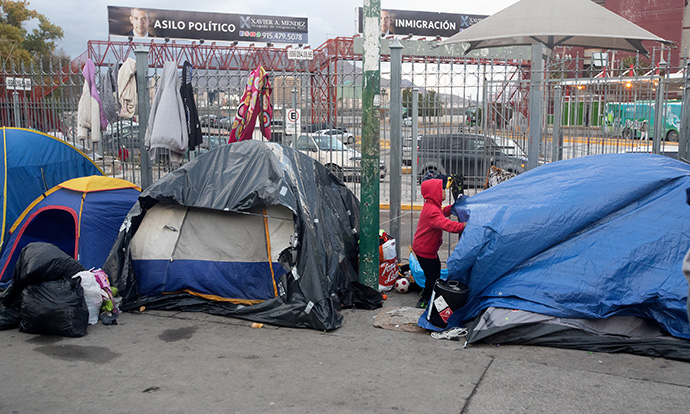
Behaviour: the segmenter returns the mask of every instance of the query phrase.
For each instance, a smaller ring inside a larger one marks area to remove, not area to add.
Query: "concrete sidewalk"
[[[344,310],[344,326],[330,333],[270,326],[252,328],[250,322],[195,313],[149,311],[121,314],[118,326],[91,325],[85,338],[70,338],[30,335],[13,330],[0,332],[0,364],[2,371],[0,413],[268,413],[424,413],[686,413],[690,404],[690,363],[622,354],[607,354],[539,347],[474,345],[463,349],[463,341],[435,340],[427,334],[374,328],[373,317],[382,311]],[[415,305],[417,295],[391,292],[383,310]]]
[[[252,322],[197,313],[151,311],[122,313],[117,326],[93,325],[84,338],[66,338],[25,334],[15,330],[0,332],[0,379],[0,413],[268,413],[611,413],[687,413],[690,406],[690,363],[624,354],[609,354],[541,347],[474,345],[464,348],[464,341],[435,340],[426,333],[401,331],[406,327],[374,328],[375,315],[379,321],[386,311],[415,306],[417,293],[400,294],[392,291],[382,310],[344,310],[343,327],[331,332],[275,327],[252,328]],[[404,216],[400,244],[405,256],[418,212]],[[457,238],[445,237],[440,253],[444,261]],[[381,222],[388,220],[388,211],[381,211]]]

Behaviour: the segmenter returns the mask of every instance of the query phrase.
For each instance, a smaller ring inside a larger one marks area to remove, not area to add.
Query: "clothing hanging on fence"
[[[119,105],[116,96],[117,92],[116,83],[116,79],[112,67],[108,67],[106,74],[101,74],[101,81],[98,89],[101,97],[103,111],[109,124],[113,124],[117,121],[119,109]]]
[[[118,72],[117,84],[119,103],[120,101],[120,117],[130,119],[133,117],[136,110],[137,104],[136,73],[136,62],[129,57],[121,66]]]
[[[145,138],[145,145],[152,160],[156,159],[158,148],[165,148],[170,150],[170,163],[180,165],[188,146],[188,138],[185,111],[180,93],[181,82],[177,74],[177,66],[175,62],[169,61],[164,64],[163,71],[151,108]]]
[[[267,139],[271,138],[270,123],[272,118],[273,112],[271,101],[271,96],[272,88],[269,81],[269,75],[261,65],[250,73],[246,86],[245,91],[241,99],[232,127],[228,143],[251,139],[253,134],[254,128],[257,118],[259,119],[259,127],[263,136]]]
[[[182,83],[180,91],[185,111],[188,136],[188,147],[190,151],[195,150],[196,146],[200,145],[203,141],[201,128],[197,108],[194,99],[194,94],[191,82],[192,76],[192,65],[186,60],[183,65],[182,76]]]
[[[82,140],[86,140],[91,132],[91,142],[99,142],[101,136],[100,132],[102,127],[104,128],[107,124],[105,114],[102,110],[100,97],[96,86],[95,77],[95,64],[88,58],[83,69],[84,83],[81,96],[78,105],[78,118],[77,139]]]

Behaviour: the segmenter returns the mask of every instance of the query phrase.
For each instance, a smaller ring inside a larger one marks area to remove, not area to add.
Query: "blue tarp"
[[[681,270],[683,258],[690,247],[690,207],[686,202],[686,189],[690,187],[690,166],[665,156],[629,153],[590,156],[544,165],[471,197],[458,200],[453,208],[457,212],[469,209],[470,217],[467,227],[447,263],[450,280],[457,280],[470,286],[470,298],[467,305],[450,316],[449,326],[457,326],[479,315],[482,310],[490,306],[524,310],[564,318],[600,319],[615,315],[631,315],[654,321],[664,330],[676,337],[690,338],[690,328],[686,311],[688,284]],[[420,326],[433,329],[422,316]]]

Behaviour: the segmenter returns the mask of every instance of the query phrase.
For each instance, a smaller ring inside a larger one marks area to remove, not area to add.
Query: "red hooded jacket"
[[[442,209],[441,205],[443,198],[443,181],[439,179],[428,179],[421,184],[421,193],[425,200],[418,222],[412,245],[412,248],[415,254],[424,258],[432,259],[438,257],[438,251],[443,241],[443,230],[453,233],[462,233],[467,223],[456,222],[446,218],[450,215],[451,209],[450,205]]]

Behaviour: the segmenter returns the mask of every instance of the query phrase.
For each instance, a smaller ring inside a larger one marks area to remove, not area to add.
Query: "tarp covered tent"
[[[11,228],[0,258],[0,287],[5,287],[11,281],[16,262],[22,249],[31,242],[44,242],[53,244],[69,255],[82,263],[86,268],[101,267],[105,261],[115,241],[124,220],[140,194],[140,188],[131,182],[116,178],[100,176],[88,176],[68,180],[50,189],[31,203],[19,217]]]
[[[602,346],[609,338],[617,338],[626,344],[626,352],[649,354],[649,329],[643,338],[621,324],[635,318],[649,322],[666,343],[673,342],[672,348],[690,358],[690,328],[686,311],[688,285],[681,271],[683,258],[690,247],[690,208],[686,203],[686,189],[690,187],[690,165],[659,155],[630,153],[591,156],[547,164],[511,179],[474,196],[460,200],[453,207],[456,211],[469,210],[468,225],[447,262],[449,278],[467,284],[470,291],[468,303],[449,318],[449,327],[464,324],[473,329],[482,323],[474,318],[496,319],[482,314],[489,307],[528,312],[550,320],[561,318],[571,327],[589,325],[575,330],[586,335],[590,342],[579,340],[578,347],[601,350],[623,349]],[[513,343],[538,343],[536,326],[544,326],[542,321],[512,324]],[[470,330],[469,341],[482,338]],[[433,329],[423,317],[419,325]],[[566,346],[565,335],[561,335],[561,345]],[[517,320],[515,312],[505,317]]]
[[[357,280],[359,210],[356,197],[343,183],[310,157],[278,144],[250,140],[222,146],[199,157],[157,181],[143,192],[133,208],[104,268],[124,298],[122,310],[136,309],[143,305],[148,309],[172,309],[207,312],[284,326],[330,330],[338,327],[343,320],[339,312],[341,298],[350,292],[352,282]]]
[[[0,147],[2,165],[0,169],[0,177],[2,185],[1,201],[2,205],[2,219],[0,237],[0,245],[4,242],[9,228],[29,204],[39,196],[53,187],[69,179],[92,175],[103,175],[102,170],[89,158],[83,153],[69,144],[59,139],[43,133],[29,129],[2,127],[2,143]]]

